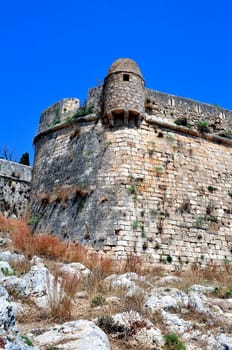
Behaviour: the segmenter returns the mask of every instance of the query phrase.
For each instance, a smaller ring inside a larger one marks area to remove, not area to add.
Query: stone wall
[[[32,171],[31,167],[21,164],[1,159],[0,158],[0,211],[3,215],[8,216],[14,216],[18,217],[24,214],[28,204],[30,191],[31,179],[31,175]]]
[[[178,120],[186,119],[186,125],[190,128],[197,129],[197,123],[200,121],[206,121],[209,125],[209,131],[214,133],[221,134],[230,131],[232,134],[232,111],[221,108],[220,106],[204,103],[186,98],[184,98],[150,89],[145,89],[145,99],[144,101],[146,112],[149,115],[157,117],[173,123]],[[100,110],[101,106],[100,101],[102,100],[103,86],[99,86],[88,90],[88,102]]]
[[[39,132],[41,132],[56,125],[66,121],[66,119],[71,115],[69,114],[73,114],[79,109],[80,105],[80,101],[76,98],[66,98],[57,102],[51,106],[49,107],[41,114],[39,128]]]
[[[81,119],[59,128],[50,129],[49,132],[38,135],[35,142],[36,150],[32,192],[32,206],[33,214],[41,218],[35,229],[41,232],[52,232],[64,238],[75,240],[101,248],[115,256],[124,257],[132,251],[153,261],[170,259],[177,263],[183,263],[219,261],[231,260],[232,244],[231,230],[232,226],[232,142],[223,138],[207,139],[206,135],[195,132],[190,132],[188,127],[176,126],[171,115],[161,118],[147,114],[140,128],[119,126],[108,130],[102,123],[101,118]],[[230,125],[232,115],[228,113],[223,121],[224,125]],[[178,105],[175,100],[170,108]],[[95,88],[92,98],[97,95]],[[199,119],[203,114],[197,114]]]

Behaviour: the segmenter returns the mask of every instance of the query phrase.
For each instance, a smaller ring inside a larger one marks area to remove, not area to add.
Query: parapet
[[[39,132],[41,132],[57,124],[64,122],[67,117],[68,117],[70,113],[74,113],[79,109],[80,105],[80,100],[76,98],[64,98],[46,109],[41,115],[40,120],[39,128]]]
[[[32,175],[32,168],[29,166],[22,164],[10,161],[4,159],[0,159],[0,177],[5,177],[15,179],[20,181],[29,182],[31,181]]]

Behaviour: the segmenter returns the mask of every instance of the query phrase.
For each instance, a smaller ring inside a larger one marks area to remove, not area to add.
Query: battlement
[[[14,162],[3,159],[0,159],[0,177],[5,177],[10,178],[17,181],[31,182],[32,172],[32,168],[29,166],[24,165],[19,163]]]
[[[73,114],[79,109],[80,105],[80,100],[76,98],[65,98],[55,103],[51,106],[49,107],[41,114],[39,126],[39,132],[40,132],[56,125],[66,121],[70,114]]]

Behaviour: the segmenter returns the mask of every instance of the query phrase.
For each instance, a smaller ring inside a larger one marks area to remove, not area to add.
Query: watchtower
[[[145,97],[144,80],[140,70],[136,62],[127,58],[122,58],[114,61],[109,69],[104,81],[103,93],[104,109],[104,118],[108,121],[110,126],[114,126],[116,119],[123,119],[124,125],[128,125],[129,120],[134,119],[137,126],[139,126],[143,118],[144,110],[144,101]]]

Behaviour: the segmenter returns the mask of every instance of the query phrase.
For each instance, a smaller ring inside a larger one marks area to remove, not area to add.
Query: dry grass
[[[48,276],[47,280],[48,300],[49,309],[50,311],[48,316],[55,320],[64,321],[70,320],[72,317],[72,313],[74,298],[79,286],[79,280],[76,275],[66,273],[59,277],[59,271],[57,270],[53,275],[54,279],[50,280]]]
[[[196,265],[192,265],[190,269],[186,271],[182,272],[178,272],[177,275],[182,278],[182,282],[178,283],[178,288],[186,289],[190,286],[194,284],[199,284],[208,285],[206,284],[222,285],[229,288],[232,288],[232,264],[225,263],[221,265],[211,264],[205,267],[203,267]]]

